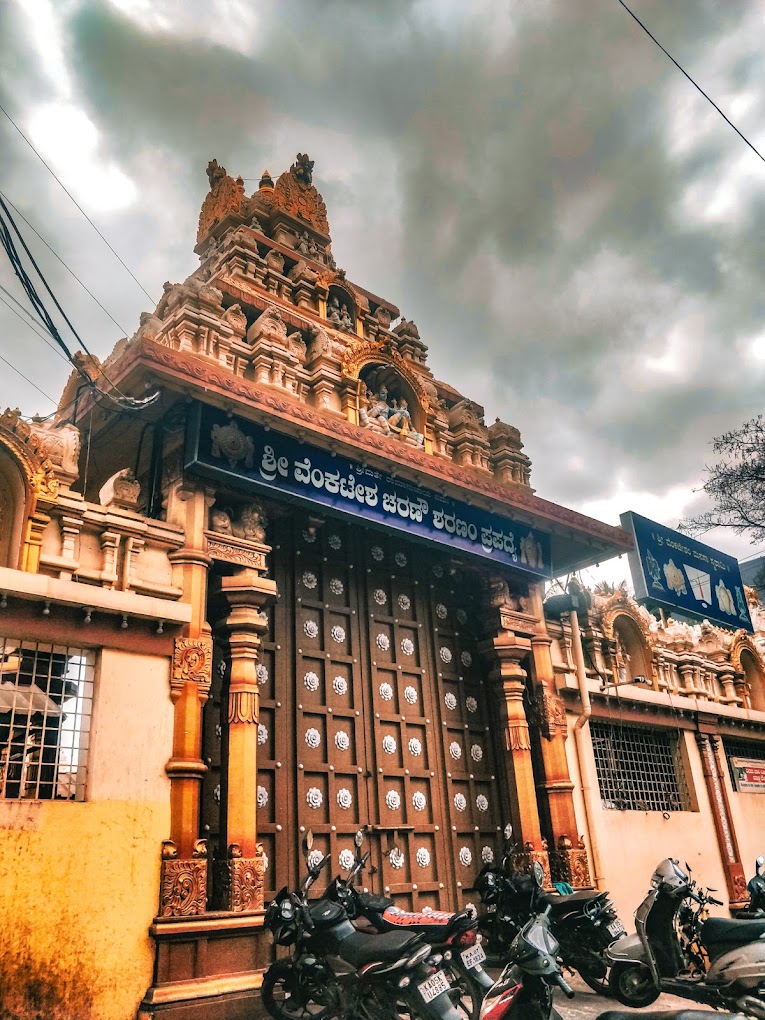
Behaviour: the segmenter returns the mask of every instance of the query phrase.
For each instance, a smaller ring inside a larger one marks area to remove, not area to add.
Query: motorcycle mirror
[[[540,890],[543,886],[545,876],[543,867],[539,861],[534,861],[532,868],[532,875],[536,885]]]
[[[512,837],[513,833],[513,828],[511,824],[506,824],[504,828],[504,836],[505,840],[509,841]]]
[[[313,835],[312,830],[309,829],[306,833],[303,839],[302,843],[303,853],[306,857],[313,845]]]
[[[690,875],[692,871],[691,867],[686,860],[685,865],[686,872]]]
[[[364,835],[363,830],[359,829],[355,834],[354,839],[354,843],[357,848],[361,847],[363,843],[363,839]]]

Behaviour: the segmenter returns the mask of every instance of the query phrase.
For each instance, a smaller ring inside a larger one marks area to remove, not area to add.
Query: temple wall
[[[753,877],[756,857],[765,854],[765,795],[761,793],[747,792],[736,792],[732,787],[728,770],[725,769],[724,779],[731,809],[731,813],[737,836],[745,875],[747,881]]]
[[[173,734],[167,658],[105,649],[99,654],[86,802],[26,800],[0,800],[0,917],[5,918],[0,946],[0,1015],[25,1020],[127,1020],[134,1017],[141,997],[152,977],[153,947],[147,932],[159,901],[159,848],[169,829],[169,781],[164,770]]]
[[[696,801],[699,810],[670,812],[666,818],[660,811],[613,810],[603,808],[596,781],[591,800],[595,805],[591,818],[591,839],[596,843],[600,866],[600,888],[610,892],[627,931],[634,931],[633,914],[647,892],[651,875],[659,862],[666,857],[673,857],[690,864],[695,878],[703,885],[717,888],[716,896],[727,904],[726,882],[721,863],[710,803],[708,798],[698,749],[691,731],[680,734],[685,746],[686,773],[692,801]],[[575,748],[573,729],[576,716],[570,715],[567,751],[571,777],[575,784],[574,799],[581,832],[587,833],[581,774]],[[594,758],[588,736],[586,742],[591,772],[595,775]],[[722,906],[715,911],[722,916],[728,916]]]

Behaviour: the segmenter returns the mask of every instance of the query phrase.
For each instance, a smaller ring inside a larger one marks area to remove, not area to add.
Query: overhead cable
[[[53,170],[4,108],[0,105],[0,110],[28,145],[78,209],[94,229],[130,276],[150,301],[155,301],[113,247],[58,177]]]
[[[669,59],[716,110],[730,126],[764,163],[765,158],[749,140],[701,87],[684,69],[656,38],[647,27],[627,5],[623,0],[618,0],[619,3]]]
[[[110,400],[122,410],[139,410],[154,402],[159,396],[158,390],[141,399],[127,396],[114,385],[99,365],[99,373],[119,396],[118,400],[110,392],[97,388],[95,381],[74,357],[62,337],[24,266],[16,248],[11,230],[16,234],[24,251],[50,297],[78,343],[87,354],[93,357],[53,292],[28,247],[4,200],[0,196],[0,241],[6,252],[13,268],[42,324],[87,385],[95,393]]]
[[[21,304],[0,284],[0,290],[8,296],[18,307],[21,311],[13,308],[6,298],[0,296],[0,301],[41,339],[47,344],[54,353],[68,364],[68,360],[64,355],[59,348],[54,346],[37,325],[31,319],[24,317],[28,314]]]
[[[0,354],[0,360],[4,363],[42,395],[49,401],[54,404],[57,402],[55,401],[36,384],[4,357]]]
[[[114,318],[108,310],[45,239],[36,229],[12,201],[0,190],[0,197],[4,198],[6,202],[49,250],[76,281],[102,310],[124,335],[128,335],[128,331]]]

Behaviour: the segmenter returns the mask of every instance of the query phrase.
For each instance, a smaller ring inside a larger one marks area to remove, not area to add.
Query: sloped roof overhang
[[[125,393],[141,394],[149,387],[159,386],[190,399],[215,406],[310,442],[321,448],[340,453],[390,473],[392,468],[399,477],[431,490],[519,520],[548,532],[551,536],[553,571],[559,576],[630,551],[634,546],[627,532],[537,496],[522,485],[504,484],[482,471],[456,464],[353,424],[338,415],[305,404],[289,394],[238,377],[217,363],[192,353],[175,350],[142,337],[132,342],[118,359],[109,365],[109,378]],[[93,411],[92,397],[85,395],[78,409],[76,423],[82,423]],[[94,436],[100,431],[94,419]]]

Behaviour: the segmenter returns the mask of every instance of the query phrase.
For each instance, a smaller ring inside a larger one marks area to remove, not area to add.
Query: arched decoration
[[[335,280],[328,288],[327,306],[327,318],[328,324],[339,330],[355,334],[358,311],[355,297],[350,288]]]
[[[33,572],[37,570],[43,531],[49,520],[48,512],[57,499],[59,486],[51,461],[40,452],[40,442],[29,424],[24,421],[18,409],[5,411],[0,417],[0,488],[4,497],[0,509],[0,564]]]
[[[652,665],[652,656],[648,625],[641,615],[635,602],[621,591],[608,600],[601,612],[601,627],[610,647],[615,683],[629,683],[637,677],[644,677],[653,686],[654,680]]]
[[[743,631],[737,631],[731,648],[730,657],[731,664],[738,674],[742,674],[745,679],[749,692],[749,697],[752,709],[759,711],[765,711],[765,671],[762,660],[750,635]]]
[[[372,428],[378,427],[384,434],[405,435],[409,433],[423,437],[426,425],[426,417],[420,406],[416,393],[410,383],[398,373],[397,369],[385,363],[370,362],[360,371],[358,391],[359,397],[359,423]]]
[[[365,365],[372,363],[391,366],[401,378],[407,383],[415,397],[424,418],[430,413],[430,400],[417,373],[413,372],[408,364],[396,350],[391,340],[387,338],[382,341],[367,340],[353,344],[346,351],[341,368],[343,375],[353,380],[359,380],[361,372]]]

